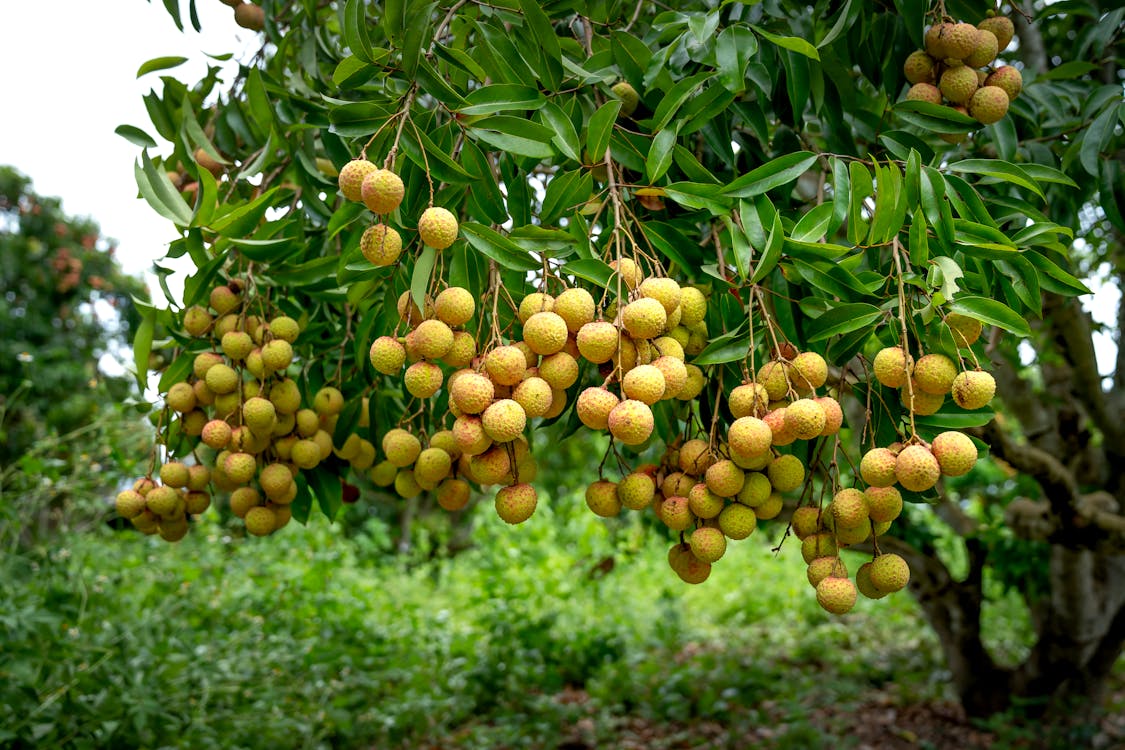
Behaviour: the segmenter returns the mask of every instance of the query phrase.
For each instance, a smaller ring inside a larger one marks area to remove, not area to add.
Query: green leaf
[[[665,194],[680,205],[690,209],[705,209],[718,216],[729,212],[731,201],[723,197],[720,185],[706,185],[689,182],[677,182],[663,187]]]
[[[349,55],[340,61],[333,73],[333,83],[342,88],[347,88],[353,85],[360,85],[365,82],[378,72],[378,68],[354,55]]]
[[[672,162],[672,151],[676,141],[676,133],[672,128],[667,128],[658,132],[654,138],[646,159],[646,171],[650,184],[654,184],[666,173]]]
[[[784,231],[779,212],[774,212],[769,234],[765,244],[765,248],[754,267],[753,273],[750,279],[750,283],[755,284],[760,282],[773,271],[780,259],[784,243]]]
[[[892,237],[896,236],[901,228],[905,218],[906,203],[902,195],[902,173],[895,164],[884,166],[877,166],[877,177],[876,204],[870,232],[869,243],[873,245],[882,245],[888,243]]]
[[[611,281],[614,277],[614,271],[610,266],[600,259],[592,258],[572,261],[562,266],[560,270],[562,274],[574,276],[585,280],[604,288],[609,288]]]
[[[971,411],[961,409],[951,402],[946,402],[938,413],[925,416],[915,416],[915,426],[939,429],[955,429],[960,430],[973,427],[983,426],[993,421],[996,415],[994,411],[987,408]]]
[[[499,149],[520,155],[543,159],[553,156],[555,152],[551,143],[554,134],[549,129],[530,120],[502,115],[495,115],[472,124],[469,130],[475,137]]]
[[[557,89],[562,79],[561,51],[558,37],[549,18],[542,9],[540,4],[534,0],[519,0],[520,7],[529,26],[537,47],[542,51],[542,62],[540,69],[549,90]]]
[[[586,150],[591,163],[596,164],[602,161],[609,143],[611,132],[621,107],[621,101],[617,99],[611,99],[604,104],[591,116],[587,127]]]
[[[337,473],[325,467],[318,467],[312,470],[301,472],[307,479],[310,489],[315,496],[321,510],[330,521],[334,521],[343,505],[342,498],[342,479]]]
[[[668,125],[682,106],[706,81],[712,77],[712,73],[708,72],[694,75],[679,81],[663,96],[654,113],[651,127],[653,131],[659,131]]]
[[[150,59],[141,65],[136,74],[137,79],[151,72],[170,69],[177,67],[187,61],[188,57],[176,56],[166,56]]]
[[[730,197],[741,198],[753,197],[791,182],[810,168],[817,158],[816,154],[804,150],[778,157],[756,168],[749,173],[738,178],[725,187],[722,194]]]
[[[824,238],[833,217],[834,207],[832,203],[823,203],[815,207],[803,215],[791,231],[790,238],[797,242],[816,242]]]
[[[430,279],[437,257],[437,251],[433,248],[426,246],[417,259],[412,273],[410,290],[412,299],[419,310],[425,309],[425,296],[430,283]]]
[[[475,249],[500,265],[518,271],[526,271],[537,270],[541,267],[541,263],[526,252],[510,239],[483,225],[471,222],[462,223],[460,228],[468,243]]]
[[[139,163],[135,163],[135,175],[142,197],[161,215],[180,226],[187,226],[191,223],[192,211],[172,184],[165,172],[157,169],[145,150]]]
[[[1025,258],[1048,278],[1056,282],[1064,288],[1060,290],[1052,290],[1060,293],[1081,294],[1092,294],[1092,292],[1083,282],[1060,267],[1040,252],[1033,250],[1024,254]],[[1046,279],[1040,278],[1044,287],[1048,286]]]
[[[144,148],[155,148],[158,144],[145,131],[132,125],[122,124],[116,128],[114,132],[137,146]]]
[[[868,223],[862,218],[866,199],[874,193],[874,180],[868,168],[863,164],[857,161],[853,161],[848,165],[850,188],[848,218],[848,241],[856,245],[861,244],[868,235]]]
[[[458,109],[464,115],[489,115],[499,112],[517,110],[523,111],[537,109],[543,106],[547,101],[539,91],[532,87],[514,84],[493,84],[476,89],[468,93],[464,98],[467,104]]]
[[[761,36],[775,45],[791,51],[798,53],[816,61],[820,60],[818,50],[811,44],[802,38],[789,36],[779,36],[771,33],[757,26],[750,27]]]
[[[909,233],[909,254],[911,265],[922,267],[928,262],[929,256],[927,225],[923,209],[919,206],[915,210]]]
[[[1036,81],[1074,79],[1093,72],[1099,69],[1097,65],[1083,60],[1071,60],[1061,64],[1044,73],[1036,75]]]
[[[147,388],[147,378],[154,334],[157,310],[149,305],[136,305],[141,314],[141,320],[134,335],[133,344],[135,375],[138,386],[142,394]]]
[[[1095,177],[1099,174],[1098,169],[1101,156],[1107,146],[1115,128],[1118,115],[1120,97],[1116,97],[1110,104],[1090,125],[1083,133],[1079,157],[1082,164],[1088,173]]]
[[[930,277],[931,286],[940,286],[940,293],[946,301],[953,299],[960,289],[957,280],[964,277],[964,271],[953,258],[946,256],[936,256],[932,258],[933,268]]]
[[[955,311],[978,319],[985,323],[993,325],[1025,338],[1030,336],[1031,331],[1026,319],[1001,302],[988,298],[976,296],[959,296],[951,302],[951,308]]]
[[[916,100],[904,101],[895,104],[893,110],[900,119],[924,130],[936,133],[955,134],[968,133],[981,127],[980,123],[967,115],[961,113],[951,107]]]
[[[1008,162],[992,159],[968,159],[952,163],[945,167],[950,171],[977,174],[993,178],[1002,182],[1014,183],[1032,191],[1041,198],[1045,197],[1038,184],[1021,168]]]
[[[699,367],[743,360],[748,354],[751,340],[750,335],[746,333],[741,335],[728,334],[714,340],[698,355],[691,362]]]
[[[758,40],[750,29],[741,25],[733,25],[722,30],[716,41],[716,63],[720,84],[730,92],[738,94],[745,90],[745,72],[750,59],[758,53]]]
[[[883,311],[873,305],[862,303],[849,303],[833,307],[808,323],[807,329],[809,342],[815,342],[824,340],[836,335],[844,334],[870,327],[874,330],[874,324],[885,315]]]
[[[562,154],[575,161],[581,163],[581,147],[576,130],[572,122],[558,105],[552,102],[545,102],[540,111],[540,115],[550,129],[554,132],[552,141]]]
[[[589,170],[580,169],[554,175],[547,184],[539,220],[545,225],[553,224],[563,214],[586,203],[592,194],[593,180]]]

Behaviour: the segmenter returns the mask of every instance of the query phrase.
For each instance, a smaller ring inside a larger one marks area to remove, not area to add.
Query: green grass
[[[874,602],[864,600],[843,620],[818,609],[795,543],[775,557],[763,532],[731,548],[704,586],[686,587],[666,567],[667,538],[631,523],[604,524],[578,506],[581,500],[545,498],[532,521],[517,528],[500,523],[486,507],[477,521],[475,547],[450,561],[391,555],[388,530],[375,520],[350,538],[320,520],[305,528],[293,525],[268,540],[233,538],[212,518],[201,524],[179,545],[107,531],[59,539],[48,549],[2,561],[0,628],[4,658],[0,663],[0,746],[417,747],[427,742],[461,748],[552,746],[578,726],[596,743],[609,744],[627,716],[663,724],[723,723],[734,733],[769,721],[790,727],[776,738],[776,747],[834,746],[806,719],[811,706],[856,702],[873,689],[893,690],[906,700],[944,696],[937,644],[905,593]],[[607,575],[591,573],[610,554],[617,564]]]

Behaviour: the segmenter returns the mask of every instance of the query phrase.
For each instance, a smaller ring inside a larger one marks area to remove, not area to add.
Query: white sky
[[[159,0],[136,0],[4,0],[0,9],[0,64],[4,109],[0,117],[0,163],[14,166],[32,178],[36,191],[43,195],[61,197],[67,213],[94,217],[105,235],[119,241],[119,258],[127,271],[147,271],[175,236],[170,225],[138,197],[132,169],[140,149],[112,132],[119,124],[135,124],[160,141],[149,122],[141,97],[155,87],[160,89],[159,72],[136,79],[138,66],[151,58],[176,55],[190,58],[172,74],[192,83],[204,75],[208,60],[203,54],[234,53],[239,59],[255,48],[258,36],[235,25],[232,10],[217,0],[196,0],[203,32],[197,35],[185,18],[186,32],[178,32]],[[1116,286],[1087,281],[1096,294],[1085,302],[1099,321],[1113,328],[1120,293]],[[1101,373],[1113,372],[1115,353],[1111,335],[1098,334],[1095,339]],[[150,273],[154,299],[163,299]],[[176,292],[183,282],[170,284]]]

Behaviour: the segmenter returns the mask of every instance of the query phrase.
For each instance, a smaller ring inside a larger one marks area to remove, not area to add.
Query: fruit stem
[[[906,298],[903,277],[901,254],[901,246],[897,235],[892,242],[892,253],[895,265],[898,291],[899,313],[901,328],[901,342],[904,353],[904,362],[908,361],[909,356],[906,308]],[[907,389],[909,405],[909,417],[911,440],[917,437],[915,421],[913,377],[908,375],[905,385]]]

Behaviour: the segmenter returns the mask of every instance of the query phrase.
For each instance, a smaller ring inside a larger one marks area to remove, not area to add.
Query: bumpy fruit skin
[[[862,458],[860,464],[860,473],[864,482],[873,487],[889,487],[895,483],[896,479],[895,469],[897,457],[893,452],[886,448],[880,447],[869,450]]]
[[[815,352],[801,352],[790,362],[790,377],[797,393],[807,393],[824,385],[827,379],[828,371],[827,364],[822,356]]]
[[[889,523],[899,516],[903,507],[903,501],[900,493],[897,488],[890,487],[869,487],[864,491],[864,495],[868,510],[869,518],[876,523]]]
[[[496,443],[505,443],[513,440],[522,433],[526,425],[526,414],[518,402],[511,399],[502,399],[495,402],[486,409],[481,416],[482,424],[486,434]]]
[[[757,528],[757,518],[753,509],[740,503],[732,503],[724,508],[718,516],[719,529],[726,537],[736,540],[747,539]]]
[[[380,267],[386,267],[394,264],[401,255],[402,247],[401,237],[396,230],[383,224],[376,224],[367,228],[362,235],[360,243],[361,251],[366,259],[374,265]]]
[[[682,360],[669,355],[659,357],[653,361],[652,366],[659,370],[663,378],[664,384],[663,400],[675,398],[683,389],[687,382],[687,369]]]
[[[595,309],[595,303],[592,295],[585,289],[578,287],[564,290],[555,298],[553,312],[563,318],[570,333],[575,333],[588,323],[594,321]]]
[[[930,83],[922,82],[911,86],[905,97],[907,101],[922,101],[940,105],[942,102],[942,91],[936,86]]]
[[[900,485],[909,490],[917,492],[924,492],[934,487],[941,473],[938,461],[928,449],[920,445],[913,445],[907,447],[900,452],[896,460],[896,477]]]
[[[418,228],[419,234],[424,244],[437,250],[442,250],[451,246],[458,234],[458,223],[456,217],[447,209],[440,207],[430,207],[424,211],[418,222]]]
[[[821,581],[830,576],[841,578],[847,578],[848,574],[846,566],[839,557],[821,557],[815,559],[808,564],[807,573],[807,577],[810,584],[815,588]]]
[[[388,214],[396,210],[401,203],[405,192],[404,184],[399,176],[388,170],[378,168],[365,175],[361,187],[361,198],[365,205],[375,214]]]
[[[936,413],[944,402],[945,398],[944,394],[928,394],[915,383],[910,387],[901,389],[900,398],[903,405],[917,415],[924,416]]]
[[[892,593],[903,589],[909,581],[910,576],[909,567],[903,558],[893,553],[879,555],[873,560],[869,573],[871,584],[881,592]]]
[[[963,60],[971,56],[978,43],[979,29],[967,23],[957,23],[955,24],[944,24],[941,33],[944,39],[948,59]]]
[[[1010,102],[1015,100],[1022,91],[1022,75],[1018,69],[1010,66],[1002,66],[987,76],[983,84],[986,87],[991,86],[1003,89],[1007,93]]]
[[[681,325],[688,327],[695,325],[703,321],[706,316],[707,308],[707,300],[703,292],[696,288],[688,286],[681,289],[680,305],[681,311]]]
[[[611,434],[625,445],[638,445],[646,441],[654,429],[654,420],[650,406],[640,401],[628,399],[613,407],[608,416],[607,425]]]
[[[421,451],[421,444],[417,437],[402,429],[396,428],[389,431],[384,435],[381,443],[383,451],[389,461],[399,468],[409,467],[414,463]]]
[[[982,321],[957,313],[951,313],[945,317],[945,323],[950,329],[953,337],[959,348],[969,347],[979,339],[983,329]]]
[[[966,66],[949,68],[942,74],[939,86],[941,94],[950,101],[956,104],[966,104],[977,90],[979,83],[976,71]]]
[[[970,410],[984,407],[990,402],[995,394],[996,386],[995,380],[990,373],[982,371],[968,371],[958,374],[954,379],[952,385],[953,400],[962,408]]]
[[[772,436],[771,441],[773,446],[783,446],[791,444],[797,439],[795,434],[788,424],[785,418],[785,407],[780,408],[776,408],[766,414],[763,420],[770,428]]]
[[[501,519],[510,524],[519,524],[531,517],[537,507],[537,495],[535,489],[529,484],[516,484],[499,489],[495,499],[495,508],[498,515]]]
[[[1004,51],[1010,43],[1015,33],[1013,22],[1008,18],[1004,16],[994,16],[983,20],[978,24],[978,28],[992,32],[998,41],[998,52]]]
[[[642,297],[655,299],[661,303],[667,315],[671,316],[679,306],[682,295],[681,286],[674,280],[669,278],[655,277],[650,277],[642,281],[639,290]]]
[[[908,82],[912,84],[925,83],[933,83],[934,77],[935,60],[922,50],[918,50],[909,54],[904,63],[904,74]]]
[[[588,507],[595,515],[606,518],[620,515],[622,505],[617,495],[617,484],[604,480],[594,482],[587,487],[585,494],[585,500]]]
[[[805,480],[805,468],[800,459],[792,455],[783,455],[772,461],[767,469],[767,475],[773,489],[780,493],[788,492],[797,489]]]
[[[854,608],[857,596],[857,591],[855,586],[849,578],[828,576],[819,582],[816,587],[816,596],[818,604],[831,614],[842,615]]]
[[[820,528],[821,511],[818,508],[810,506],[804,506],[794,510],[791,520],[791,527],[795,535],[802,541],[816,533]]]
[[[765,388],[770,400],[774,401],[784,398],[789,389],[788,372],[788,364],[781,361],[774,360],[766,363],[759,369],[756,375],[756,381]]]
[[[257,434],[266,434],[270,432],[276,422],[276,410],[273,404],[267,399],[258,396],[247,399],[244,403],[242,411],[244,424]]]
[[[977,30],[977,42],[972,52],[964,61],[965,65],[972,68],[980,68],[989,64],[996,58],[998,51],[998,41],[995,34],[988,30]]]
[[[347,200],[358,202],[362,201],[362,185],[365,177],[378,169],[377,165],[364,159],[356,159],[346,164],[340,171],[338,177],[338,183],[341,191]]]
[[[864,495],[860,490],[853,488],[845,488],[836,493],[832,500],[831,507],[834,522],[838,527],[849,528],[855,528],[868,524],[868,509]]]
[[[872,582],[870,575],[872,566],[872,562],[866,562],[857,570],[856,577],[856,586],[859,592],[865,597],[869,599],[880,599],[887,596],[887,592],[880,591]]]
[[[631,84],[625,81],[620,81],[611,86],[611,90],[617,98],[621,100],[620,116],[629,117],[636,111],[639,102],[639,95]]]
[[[690,546],[686,544],[676,544],[669,550],[668,559],[670,566],[680,579],[689,584],[699,584],[704,582],[709,576],[711,572],[711,564],[698,559],[691,550]]]
[[[369,351],[369,358],[373,367],[377,372],[387,375],[394,375],[400,372],[405,362],[406,354],[405,347],[392,337],[388,336],[383,336],[376,339],[372,344]]]
[[[638,400],[649,405],[655,404],[665,395],[666,383],[661,370],[653,365],[639,365],[626,373],[622,381],[622,390],[626,398]]]
[[[742,488],[745,481],[745,474],[732,460],[724,459],[716,462],[707,468],[705,475],[707,488],[717,496],[723,498],[731,498],[738,494]]]
[[[622,311],[622,324],[631,337],[635,339],[651,339],[660,336],[664,331],[667,325],[667,313],[663,305],[656,299],[644,297],[627,304]]]
[[[471,494],[471,486],[464,479],[446,479],[438,487],[436,496],[439,506],[448,511],[453,512],[464,509],[468,505]]]
[[[140,515],[146,509],[146,503],[145,498],[139,493],[130,489],[123,491],[117,495],[115,503],[116,512],[121,516],[125,518],[132,519]]]
[[[978,457],[978,451],[972,440],[965,434],[955,431],[946,431],[936,436],[932,442],[931,449],[941,468],[941,472],[947,476],[960,476],[970,472]]]
[[[695,521],[695,516],[691,510],[688,498],[680,496],[667,497],[661,508],[660,518],[668,528],[674,531],[683,531],[690,527]]]
[[[522,351],[517,347],[510,345],[495,347],[485,358],[485,367],[488,374],[495,384],[500,385],[513,386],[519,383],[523,378],[527,368],[527,361]]]
[[[458,449],[466,456],[478,455],[487,450],[491,445],[491,441],[485,433],[479,417],[467,415],[463,415],[456,418],[451,431]]]
[[[914,369],[914,377],[917,387],[926,393],[933,395],[943,395],[950,392],[950,388],[957,374],[957,366],[951,359],[941,354],[927,354],[918,360]]]
[[[538,377],[528,377],[513,389],[512,398],[522,407],[527,417],[532,418],[545,416],[550,410],[554,399],[554,392],[546,381]]]
[[[619,333],[617,328],[611,323],[604,321],[595,321],[583,325],[578,331],[576,337],[577,346],[582,357],[595,364],[600,364],[610,361],[617,352]]]
[[[727,545],[726,537],[720,529],[706,526],[695,529],[692,533],[689,540],[692,554],[698,559],[707,563],[713,563],[721,559],[725,553]]]
[[[985,125],[992,124],[1002,119],[1007,113],[1010,102],[1009,94],[1003,89],[997,86],[986,85],[975,92],[968,103],[969,114],[979,122]]]
[[[785,408],[785,416],[786,428],[792,431],[798,439],[809,440],[820,435],[826,424],[826,415],[823,408],[812,399],[799,399]]]
[[[679,449],[679,467],[686,474],[693,476],[701,476],[713,462],[714,458],[707,441],[699,439],[691,439],[684,443]]]
[[[926,31],[924,39],[925,52],[938,61],[943,61],[949,57],[948,49],[946,43],[947,38],[945,26],[952,27],[952,24],[941,24],[934,24]]]
[[[525,323],[523,329],[524,340],[535,353],[544,356],[550,355],[562,350],[568,339],[568,330],[566,322],[562,317],[553,312],[540,312],[532,315]]]
[[[913,371],[914,361],[900,346],[883,348],[876,355],[873,362],[873,370],[876,378],[882,385],[892,388],[898,388],[905,384]]]
[[[195,305],[190,307],[184,312],[183,321],[184,330],[191,336],[199,337],[202,336],[209,330],[212,323],[212,317],[208,311],[201,306]]]
[[[476,342],[472,334],[465,331],[454,331],[453,343],[450,349],[441,360],[449,366],[458,368],[468,366],[476,356]]]
[[[554,305],[554,297],[549,294],[538,292],[533,292],[524,297],[520,302],[517,314],[521,324],[525,324],[531,316],[538,312],[549,312],[553,311]]]
[[[443,374],[439,366],[429,362],[420,361],[411,365],[404,374],[403,382],[406,389],[412,396],[422,399],[430,398],[440,389],[443,381]]]
[[[616,486],[617,498],[623,507],[633,510],[643,510],[651,505],[655,495],[655,481],[648,473],[634,472],[622,478]]]
[[[683,401],[689,401],[694,399],[699,396],[706,384],[706,378],[701,368],[693,364],[686,364],[685,368],[687,372],[687,378],[683,387],[676,396],[677,399]]]
[[[396,493],[403,499],[409,499],[418,495],[423,491],[412,470],[402,469],[397,472],[394,482],[394,488]]]
[[[603,387],[588,387],[577,398],[576,408],[579,418],[586,427],[595,430],[605,430],[608,426],[608,419],[611,412],[619,403],[618,397]]]
[[[832,397],[827,396],[814,399],[817,404],[821,407],[825,414],[825,425],[819,436],[826,436],[833,435],[839,432],[843,424],[843,411],[838,401]]]
[[[764,387],[757,383],[743,383],[735,388],[729,395],[728,404],[733,416],[737,419],[742,417],[755,416],[762,414],[768,409],[769,397]]]

